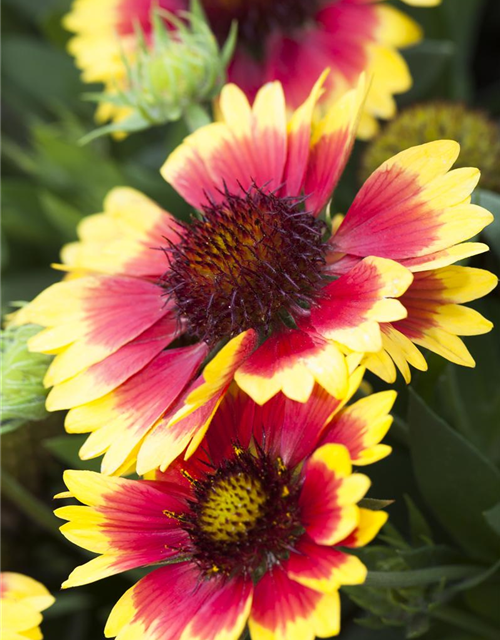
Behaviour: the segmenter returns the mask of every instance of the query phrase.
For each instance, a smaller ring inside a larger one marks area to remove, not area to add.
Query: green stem
[[[193,104],[188,107],[184,113],[184,120],[190,132],[193,132],[202,127],[211,123],[212,121],[210,115],[206,109],[199,104]]]
[[[386,571],[369,571],[364,585],[369,587],[380,588],[406,588],[440,582],[442,580],[458,580],[473,576],[484,571],[484,567],[468,565],[445,565],[423,569],[419,569],[408,571],[384,572]]]
[[[432,617],[466,631],[486,640],[497,640],[499,631],[481,619],[474,615],[450,606],[442,606],[430,612]]]
[[[56,537],[60,540],[58,521],[49,508],[27,490],[13,477],[7,471],[1,470],[1,490],[5,497],[21,510],[25,515],[42,528]]]

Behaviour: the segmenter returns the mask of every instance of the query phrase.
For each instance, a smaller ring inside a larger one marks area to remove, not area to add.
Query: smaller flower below
[[[55,599],[41,583],[23,574],[3,571],[0,575],[0,602],[1,606],[0,627],[2,640],[41,640],[43,636],[40,630],[40,625],[42,621],[42,612],[54,603]]]
[[[371,482],[365,474],[353,473],[352,464],[368,464],[388,455],[391,449],[380,442],[392,422],[388,413],[397,395],[392,391],[374,394],[347,407],[317,386],[307,404],[295,402],[280,394],[261,407],[233,384],[216,412],[211,429],[190,459],[177,458],[166,472],[156,471],[145,480],[114,478],[87,471],[66,471],[64,478],[70,494],[86,506],[63,506],[55,514],[68,521],[60,530],[72,542],[101,555],[74,570],[62,587],[81,585],[140,566],[160,565],[124,594],[111,613],[104,633],[119,640],[193,640],[238,639],[248,621],[252,640],[311,640],[338,634],[340,627],[339,587],[364,583],[367,568],[348,550],[368,544],[388,518],[386,513],[358,507]],[[168,454],[168,443],[156,441],[157,455]],[[352,396],[361,380],[362,371],[349,391]],[[169,429],[159,433],[168,439]]]

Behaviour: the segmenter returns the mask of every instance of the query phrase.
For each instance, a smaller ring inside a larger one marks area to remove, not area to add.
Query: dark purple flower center
[[[203,5],[215,33],[221,38],[225,37],[233,20],[238,20],[238,39],[242,41],[251,49],[259,49],[263,38],[272,31],[279,30],[290,35],[294,29],[303,25],[313,18],[321,4],[321,0],[203,0]]]
[[[268,332],[275,322],[285,322],[313,302],[324,279],[322,269],[325,261],[324,224],[303,209],[303,200],[296,198],[282,198],[252,186],[244,196],[227,194],[223,203],[204,207],[203,218],[184,226],[180,242],[167,248],[170,262],[170,269],[162,282],[168,296],[174,300],[179,316],[187,322],[192,334],[212,344],[251,328]]]
[[[298,499],[300,488],[299,476],[284,465],[280,459],[274,459],[260,450],[256,454],[236,448],[236,454],[233,459],[224,461],[218,468],[201,480],[193,481],[193,498],[190,502],[191,512],[182,520],[181,525],[189,534],[192,546],[192,559],[206,575],[222,574],[231,575],[245,573],[257,578],[273,564],[287,557],[294,544],[303,531],[300,521]]]

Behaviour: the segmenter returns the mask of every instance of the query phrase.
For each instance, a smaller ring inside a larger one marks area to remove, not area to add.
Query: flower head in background
[[[481,172],[480,187],[486,189],[500,192],[500,130],[499,125],[481,111],[470,108],[464,105],[440,101],[417,104],[403,110],[369,145],[363,155],[360,174],[363,181],[382,163],[397,153],[409,147],[441,139],[451,139],[460,143],[460,155],[456,162],[456,167],[477,167]]]
[[[113,478],[86,471],[67,471],[64,477],[70,494],[86,506],[63,506],[55,514],[68,521],[60,529],[71,542],[101,555],[74,570],[63,587],[82,585],[133,568],[157,565],[155,569],[124,594],[111,613],[106,626],[105,636],[131,640],[172,640],[192,638],[238,640],[248,620],[252,639],[309,640],[338,634],[340,623],[339,586],[364,582],[367,568],[348,550],[368,544],[388,518],[385,512],[368,510],[357,506],[370,485],[367,476],[352,472],[352,464],[369,464],[390,453],[390,448],[379,443],[392,422],[388,413],[396,396],[393,390],[373,395],[345,408],[317,385],[308,403],[297,403],[280,394],[261,408],[234,386],[221,405],[202,444],[188,461],[179,459],[164,473],[156,472],[149,481]],[[361,379],[362,371],[351,388],[352,394]]]
[[[406,15],[385,2],[360,0],[202,0],[202,5],[212,28],[221,43],[227,38],[232,24],[237,19],[239,33],[237,51],[228,71],[230,80],[242,88],[250,99],[254,98],[260,86],[269,81],[278,80],[283,84],[289,105],[295,109],[307,98],[315,80],[326,67],[332,70],[326,85],[325,103],[338,99],[343,92],[354,87],[361,73],[366,72],[372,83],[366,102],[359,132],[360,137],[369,137],[377,131],[377,118],[392,118],[397,110],[393,95],[409,90],[412,82],[408,68],[398,49],[418,43],[422,36],[420,27]],[[69,48],[83,72],[83,79],[88,82],[103,82],[110,93],[127,78],[122,53],[133,59],[138,47],[137,26],[144,33],[147,41],[151,42],[152,27],[151,14],[153,6],[180,15],[190,7],[187,0],[83,0],[75,0],[71,11],[64,20],[65,27],[74,33]],[[121,119],[126,114],[109,103],[100,106],[99,117]],[[436,6],[441,0],[403,0],[415,6]]]
[[[288,120],[283,88],[274,82],[260,89],[252,108],[240,88],[227,84],[221,95],[221,121],[196,130],[170,155],[161,171],[165,178],[199,213],[190,225],[180,224],[144,196],[129,189],[116,189],[106,200],[104,213],[89,217],[80,225],[80,241],[63,249],[63,262],[70,278],[49,288],[18,313],[17,322],[35,322],[47,328],[29,342],[32,349],[56,355],[44,381],[53,388],[46,402],[49,410],[70,409],[65,423],[68,432],[92,432],[81,453],[85,458],[104,454],[103,471],[113,474],[130,468],[155,430],[178,424],[183,445],[195,449],[232,380],[260,405],[282,391],[291,400],[307,402],[316,383],[338,400],[346,396],[350,376],[362,358],[383,378],[395,378],[393,359],[408,379],[408,362],[424,370],[426,364],[413,342],[425,345],[452,360],[472,367],[473,361],[458,336],[486,332],[492,324],[460,303],[482,296],[496,284],[495,276],[476,269],[449,266],[458,259],[486,250],[485,244],[461,242],[476,234],[493,219],[489,212],[469,203],[469,195],[479,179],[475,169],[449,170],[458,155],[458,144],[444,141],[409,149],[386,163],[366,181],[340,227],[333,234],[320,217],[347,161],[364,95],[363,85],[345,95],[322,119],[315,116],[315,105],[321,91],[322,77],[305,103]],[[150,469],[139,462],[139,474]]]
[[[43,618],[41,612],[48,608],[54,603],[55,599],[41,583],[25,575],[11,572],[1,572],[0,577],[0,602],[1,608],[0,625],[1,637],[5,640],[41,640],[43,636],[40,630],[40,625]]]

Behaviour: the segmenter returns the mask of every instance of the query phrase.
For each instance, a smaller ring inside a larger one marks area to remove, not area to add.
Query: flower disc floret
[[[194,500],[190,501],[191,513],[181,521],[181,526],[188,532],[194,549],[192,558],[206,575],[220,572],[228,575],[245,574],[260,574],[288,554],[289,550],[304,530],[300,523],[298,499],[300,487],[298,476],[278,458],[274,459],[260,449],[254,454],[235,445],[236,456],[231,459],[224,459],[216,470],[193,483]]]
[[[326,245],[323,241],[324,225],[311,214],[303,209],[303,198],[280,197],[265,191],[253,185],[244,195],[236,195],[226,192],[222,203],[203,206],[203,218],[185,226],[181,242],[171,242],[169,248],[170,268],[163,285],[174,300],[180,316],[187,319],[191,332],[210,343],[235,335],[250,328],[269,330],[272,323],[302,307],[310,305],[323,279],[321,268],[325,262]]]

